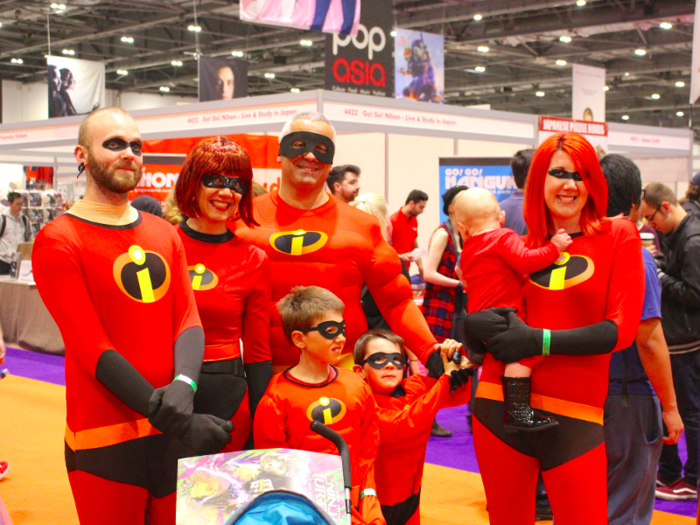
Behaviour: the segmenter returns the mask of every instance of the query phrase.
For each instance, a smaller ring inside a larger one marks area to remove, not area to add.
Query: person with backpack
[[[9,205],[0,216],[0,275],[8,275],[10,272],[12,257],[21,242],[30,242],[32,239],[32,228],[26,216],[21,213],[23,205],[23,199],[21,194],[16,192],[9,192],[7,199]]]

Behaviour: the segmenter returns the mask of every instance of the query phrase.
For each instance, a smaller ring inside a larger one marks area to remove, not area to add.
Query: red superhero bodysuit
[[[365,489],[376,489],[374,467],[379,441],[379,432],[376,414],[376,404],[367,384],[351,371],[330,367],[330,376],[324,383],[311,385],[298,381],[286,371],[274,376],[257,409],[254,423],[255,449],[284,448],[338,455],[337,449],[332,442],[310,430],[312,420],[318,420],[341,435],[346,441],[350,453],[352,472],[352,500],[354,509],[358,508],[360,492]],[[384,523],[377,498],[370,496],[362,499],[369,502],[358,516],[353,509],[353,524],[365,523],[379,525]]]
[[[557,427],[543,432],[506,434],[503,430],[503,392],[500,380],[505,365],[487,353],[476,397],[474,435],[476,451],[488,502],[491,523],[497,525],[519,525],[534,522],[536,473],[541,469],[557,525],[607,524],[606,461],[603,428],[603,407],[607,392],[610,352],[587,355],[553,353],[541,361],[532,373],[531,406],[543,412],[555,415],[559,423]],[[641,241],[634,225],[628,221],[616,220],[603,224],[601,234],[575,236],[566,257],[545,269],[530,275],[524,286],[527,325],[552,330],[553,348],[556,334],[572,333],[572,329],[588,327],[592,339],[599,326],[613,323],[617,331],[617,342],[609,345],[614,351],[628,347],[636,335],[644,293],[644,273],[641,254]]]
[[[275,191],[257,198],[254,202],[255,219],[261,226],[250,230],[240,221],[236,223],[236,235],[243,240],[265,250],[272,264],[272,291],[270,344],[275,371],[298,364],[299,351],[284,335],[275,304],[296,286],[317,285],[330,290],[344,302],[347,337],[344,353],[351,355],[356,339],[368,329],[360,300],[363,284],[367,285],[384,317],[394,332],[404,338],[406,344],[424,363],[434,349],[435,342],[420,311],[413,301],[412,291],[408,281],[401,273],[401,265],[395,250],[383,240],[377,220],[368,214],[338,201],[332,196],[320,207],[310,210],[298,209],[286,204]]]
[[[471,313],[494,307],[509,307],[517,309],[520,319],[524,318],[523,284],[525,275],[539,271],[554,263],[559,257],[559,249],[551,242],[543,248],[528,250],[520,237],[512,229],[500,228],[495,230],[468,238],[464,245],[460,262],[462,278],[468,298],[467,311]],[[518,362],[532,368],[539,358],[528,358]]]
[[[185,249],[191,281],[205,336],[204,361],[194,405],[195,412],[214,415],[223,419],[230,419],[234,426],[233,439],[221,452],[242,450],[252,432],[252,415],[271,378],[271,362],[269,344],[270,263],[263,250],[243,243],[230,232],[220,235],[201,234],[183,222],[177,229]],[[243,343],[242,360],[240,345],[241,339]]]
[[[169,385],[175,374],[174,347],[183,334],[201,326],[189,280],[182,244],[171,224],[144,212],[134,223],[123,226],[109,226],[87,221],[67,214],[51,222],[37,236],[33,253],[33,269],[38,289],[47,307],[60,329],[65,345],[67,424],[65,439],[66,464],[81,524],[106,523],[143,523],[144,511],[152,524],[174,523],[177,459],[189,454],[174,441],[151,426],[148,419],[125,404],[95,376],[99,361],[111,351],[120,354],[155,388]]]
[[[418,525],[420,521],[420,495],[426,451],[432,425],[436,414],[442,408],[464,405],[469,402],[471,395],[471,384],[466,384],[451,394],[449,376],[444,374],[437,380],[420,376],[413,376],[404,380],[392,395],[373,394],[379,407],[378,412],[380,442],[375,465],[375,476],[378,496],[387,525]]]

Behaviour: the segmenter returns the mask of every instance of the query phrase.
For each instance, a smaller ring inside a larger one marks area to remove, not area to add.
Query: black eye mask
[[[129,146],[134,155],[141,156],[142,152],[142,143],[136,141],[128,142],[120,138],[114,138],[106,140],[102,143],[102,147],[111,151],[123,151]]]
[[[391,363],[397,370],[403,370],[406,363],[405,357],[399,353],[390,353],[378,352],[371,355],[360,364],[367,364],[373,368],[379,370],[384,368]]]
[[[561,169],[553,169],[548,172],[548,174],[559,179],[571,179],[577,182],[583,182],[583,180],[580,176],[578,172],[571,172]]]
[[[344,320],[340,322],[328,321],[320,323],[314,327],[295,330],[303,333],[307,333],[313,331],[318,331],[321,336],[327,339],[332,340],[341,335],[345,336],[346,332],[345,327],[345,322]]]
[[[202,181],[203,187],[220,189],[227,188],[241,195],[245,194],[247,191],[249,186],[248,182],[241,178],[228,177],[220,174],[212,174],[203,176]]]
[[[316,158],[321,162],[325,164],[332,164],[333,162],[335,148],[333,142],[330,138],[323,135],[312,132],[300,131],[287,134],[281,141],[279,151],[279,155],[289,158],[294,158],[309,152],[313,153]],[[293,147],[293,143],[298,141],[304,142],[304,146],[297,148]],[[322,151],[318,149],[319,144],[326,147],[326,151]]]

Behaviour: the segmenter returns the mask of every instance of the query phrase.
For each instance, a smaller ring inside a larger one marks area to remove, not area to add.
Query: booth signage
[[[356,36],[327,35],[326,43],[325,90],[390,97],[394,97],[393,86],[393,47],[391,33],[393,25],[393,8],[391,0],[373,0],[371,7],[362,10],[358,30]]]
[[[603,122],[584,121],[568,119],[539,116],[539,128],[538,145],[543,143],[547,138],[555,134],[560,133],[574,132],[579,134],[586,138],[596,150],[600,158],[608,153],[608,128],[607,123]]]
[[[490,190],[499,202],[509,197],[517,188],[512,175],[512,170],[510,166],[511,157],[503,157],[477,158],[471,157],[439,157],[439,194],[443,195],[447,190],[455,186],[462,185],[472,188],[476,187]],[[449,218],[440,209],[440,223],[444,222]]]

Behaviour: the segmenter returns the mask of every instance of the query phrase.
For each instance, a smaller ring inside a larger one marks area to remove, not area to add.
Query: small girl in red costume
[[[194,412],[214,414],[233,423],[232,441],[222,451],[241,450],[251,437],[254,412],[272,376],[269,340],[270,265],[267,255],[260,249],[242,242],[225,226],[234,215],[251,227],[256,225],[252,215],[252,170],[247,152],[233,141],[224,137],[212,137],[196,145],[183,164],[175,189],[175,198],[180,211],[188,218],[177,227],[185,249],[190,277],[205,335],[205,350],[199,385],[194,401]],[[240,345],[241,339],[243,343],[243,356]]]
[[[476,312],[495,307],[508,307],[516,309],[524,318],[522,293],[524,281],[523,276],[542,270],[554,263],[572,242],[571,238],[563,229],[559,230],[543,248],[528,250],[522,240],[513,230],[502,228],[505,218],[494,195],[486,189],[472,188],[459,195],[455,202],[455,213],[459,230],[464,240],[464,246],[461,259],[462,278],[468,298],[468,312]],[[505,430],[510,431],[539,431],[559,424],[553,416],[545,416],[533,410],[530,405],[530,376],[533,368],[541,358],[534,357],[507,364],[501,378],[504,391],[506,415]]]

